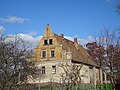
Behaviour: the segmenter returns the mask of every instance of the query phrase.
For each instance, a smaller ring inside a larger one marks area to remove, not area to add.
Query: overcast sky
[[[3,33],[7,35],[9,34],[10,35],[22,34],[22,36],[28,35],[32,35],[24,38],[29,38],[31,37],[36,40],[37,39],[38,41],[41,37],[47,24],[49,23],[52,28],[52,31],[58,34],[64,33],[64,35],[71,39],[72,37],[76,37],[86,42],[94,36],[98,34],[102,30],[106,27],[113,29],[116,27],[120,26],[120,19],[118,14],[117,16],[115,5],[119,0],[0,0],[0,33]]]

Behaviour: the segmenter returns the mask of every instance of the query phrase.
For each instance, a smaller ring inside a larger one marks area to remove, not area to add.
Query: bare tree
[[[15,89],[15,90],[19,87],[16,87],[21,84],[26,84],[28,81],[28,77],[36,78],[38,74],[37,75],[38,70],[34,63],[29,60],[32,58],[32,50],[30,48],[26,47],[23,40],[19,37],[15,37],[14,40],[10,41],[7,39],[10,37],[6,37],[2,36],[0,38],[0,90],[11,90]]]
[[[103,32],[102,32],[98,38],[97,38],[95,42],[89,43],[85,46],[87,46],[87,50],[90,55],[91,53],[92,58],[98,63],[103,70],[104,71],[108,74],[106,75],[109,75],[111,83],[111,84],[115,84],[115,77],[117,74],[118,73],[119,73],[120,64],[119,61],[120,63],[120,40],[119,35],[114,32],[110,32],[107,30]]]
[[[80,72],[83,65],[82,64],[78,64],[72,63],[67,62],[67,60],[65,61],[64,62],[59,64],[59,65],[64,71],[65,73],[60,77],[63,77],[63,87],[65,84],[66,88],[64,89],[68,90],[72,90],[72,84],[78,87],[78,89],[77,90],[81,89],[80,88],[81,82],[81,77],[84,75],[80,75]]]

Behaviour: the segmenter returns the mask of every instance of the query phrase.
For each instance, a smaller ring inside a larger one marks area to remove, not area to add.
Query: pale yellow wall
[[[36,64],[39,68],[43,66],[45,66],[46,73],[41,77],[40,82],[40,83],[44,83],[49,82],[52,80],[52,82],[58,82],[59,84],[60,80],[60,79],[63,73],[65,76],[65,73],[63,69],[64,68],[62,68],[59,66],[61,62],[63,63],[67,63],[65,61],[61,60],[54,60],[56,61],[52,60],[54,61],[50,60],[52,61],[40,62],[36,62]],[[90,72],[89,67],[90,66],[84,65],[83,64],[81,71],[80,70],[80,75],[83,76],[82,79],[82,83],[90,83],[90,75],[91,73],[95,74],[92,72]],[[56,74],[52,74],[52,65],[56,65]],[[33,81],[35,82],[31,81],[29,82],[34,83],[39,83],[39,78],[35,80]],[[98,74],[99,75],[98,69],[95,69],[95,73]],[[71,66],[74,64],[69,61],[69,64],[71,64]],[[98,75],[96,78],[96,80],[100,78],[98,78],[97,79]],[[73,65],[77,65],[79,64],[75,64]]]
[[[64,75],[64,70],[60,67],[59,66],[59,65],[61,61],[62,60],[55,60],[57,61],[52,60],[54,61],[50,60],[52,61],[40,62],[36,62],[36,63],[39,68],[43,66],[45,66],[45,75],[44,73],[42,77],[41,75],[40,83],[42,83],[51,82],[52,79],[52,82],[57,82],[59,83],[60,82],[60,78],[63,73]],[[52,74],[52,65],[56,65],[56,74]],[[35,80],[31,82],[31,81],[29,82],[34,83],[39,83],[39,78]]]
[[[83,65],[81,69],[80,74],[82,77],[81,76],[82,80],[82,83],[90,83],[90,75],[89,66]]]
[[[96,72],[96,84],[98,84],[100,82],[99,77],[100,77],[99,74],[99,69],[97,67]]]

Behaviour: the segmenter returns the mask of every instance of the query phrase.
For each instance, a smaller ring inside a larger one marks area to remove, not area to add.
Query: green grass
[[[51,90],[51,88],[42,88],[39,90]],[[58,88],[54,88],[53,90],[60,90]],[[38,90],[40,89],[35,89]]]
[[[96,86],[97,90],[112,90],[112,87],[111,84],[100,84]],[[94,85],[81,85],[81,89],[80,90],[96,90],[96,89],[94,89]],[[42,88],[40,90],[51,90],[51,88],[50,87],[47,87],[46,88],[44,87],[44,88]],[[53,90],[63,90],[62,88],[60,89],[60,88],[54,87]],[[76,90],[77,87],[76,86],[75,87],[73,85],[72,90]],[[39,90],[39,88],[36,89],[36,90]],[[65,90],[65,89],[64,90]]]

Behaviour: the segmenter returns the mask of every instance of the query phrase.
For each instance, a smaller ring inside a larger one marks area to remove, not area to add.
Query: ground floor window
[[[45,74],[45,66],[42,66],[41,70],[41,74]]]
[[[52,67],[52,73],[55,74],[56,72],[56,66],[54,64]]]

